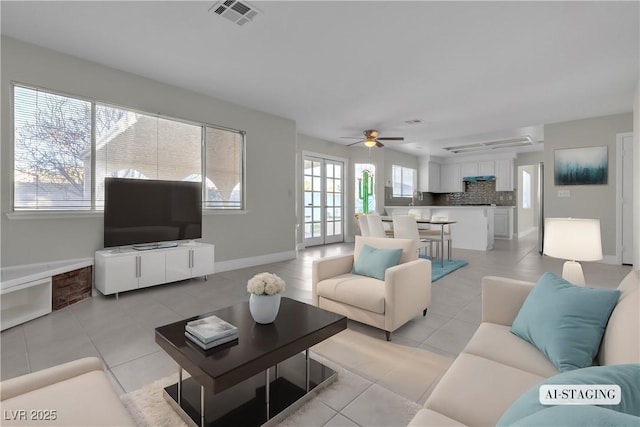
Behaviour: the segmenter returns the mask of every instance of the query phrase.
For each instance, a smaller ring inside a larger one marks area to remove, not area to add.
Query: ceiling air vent
[[[220,1],[214,4],[209,10],[231,21],[240,26],[252,21],[254,17],[261,13],[257,8],[248,3],[234,0],[228,0],[224,1]]]

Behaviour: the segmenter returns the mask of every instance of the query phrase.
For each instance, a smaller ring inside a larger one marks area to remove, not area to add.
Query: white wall
[[[13,81],[98,100],[153,113],[247,131],[246,164],[246,184],[247,208],[246,213],[204,215],[202,241],[216,244],[216,262],[267,256],[286,258],[295,256],[295,167],[296,129],[294,121],[247,108],[39,47],[3,36],[1,40],[1,121],[2,125],[1,194],[1,265],[5,266],[93,256],[94,251],[102,248],[102,215],[54,218],[48,216],[25,219],[9,219],[5,214],[11,211],[12,173],[11,96],[10,85]]]
[[[555,217],[595,218],[601,221],[602,244],[604,257],[610,259],[616,255],[615,245],[616,227],[616,190],[615,186],[616,168],[616,134],[631,131],[633,127],[633,113],[625,113],[614,115],[545,125],[545,145],[544,149],[545,181],[544,209],[546,218]],[[554,185],[554,153],[556,149],[584,147],[608,146],[608,183],[604,185],[584,185],[559,187]],[[561,189],[570,191],[571,196],[567,198],[558,197],[557,191]]]

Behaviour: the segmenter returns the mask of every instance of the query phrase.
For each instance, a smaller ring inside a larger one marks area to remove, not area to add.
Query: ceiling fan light
[[[371,139],[368,139],[364,141],[364,145],[369,148],[375,147],[377,143],[375,140]]]

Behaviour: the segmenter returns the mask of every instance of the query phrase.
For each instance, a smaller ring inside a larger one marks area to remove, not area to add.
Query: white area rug
[[[430,391],[452,361],[447,358],[422,350],[393,344],[352,331],[346,330],[312,349],[312,357],[338,373],[338,378],[301,407],[277,425],[281,427],[292,427],[316,425],[323,425],[336,416],[352,425],[369,426],[385,426],[406,425],[421,407],[426,391]],[[177,381],[177,374],[156,381],[121,397],[137,425],[165,427],[186,426],[186,424],[163,397],[163,388]],[[342,367],[328,357],[349,368]],[[354,366],[360,361],[359,367]]]

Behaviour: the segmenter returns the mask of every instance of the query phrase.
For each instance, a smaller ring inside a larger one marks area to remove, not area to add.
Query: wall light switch
[[[571,197],[570,190],[558,190],[557,192],[557,196],[561,198],[566,198]]]

